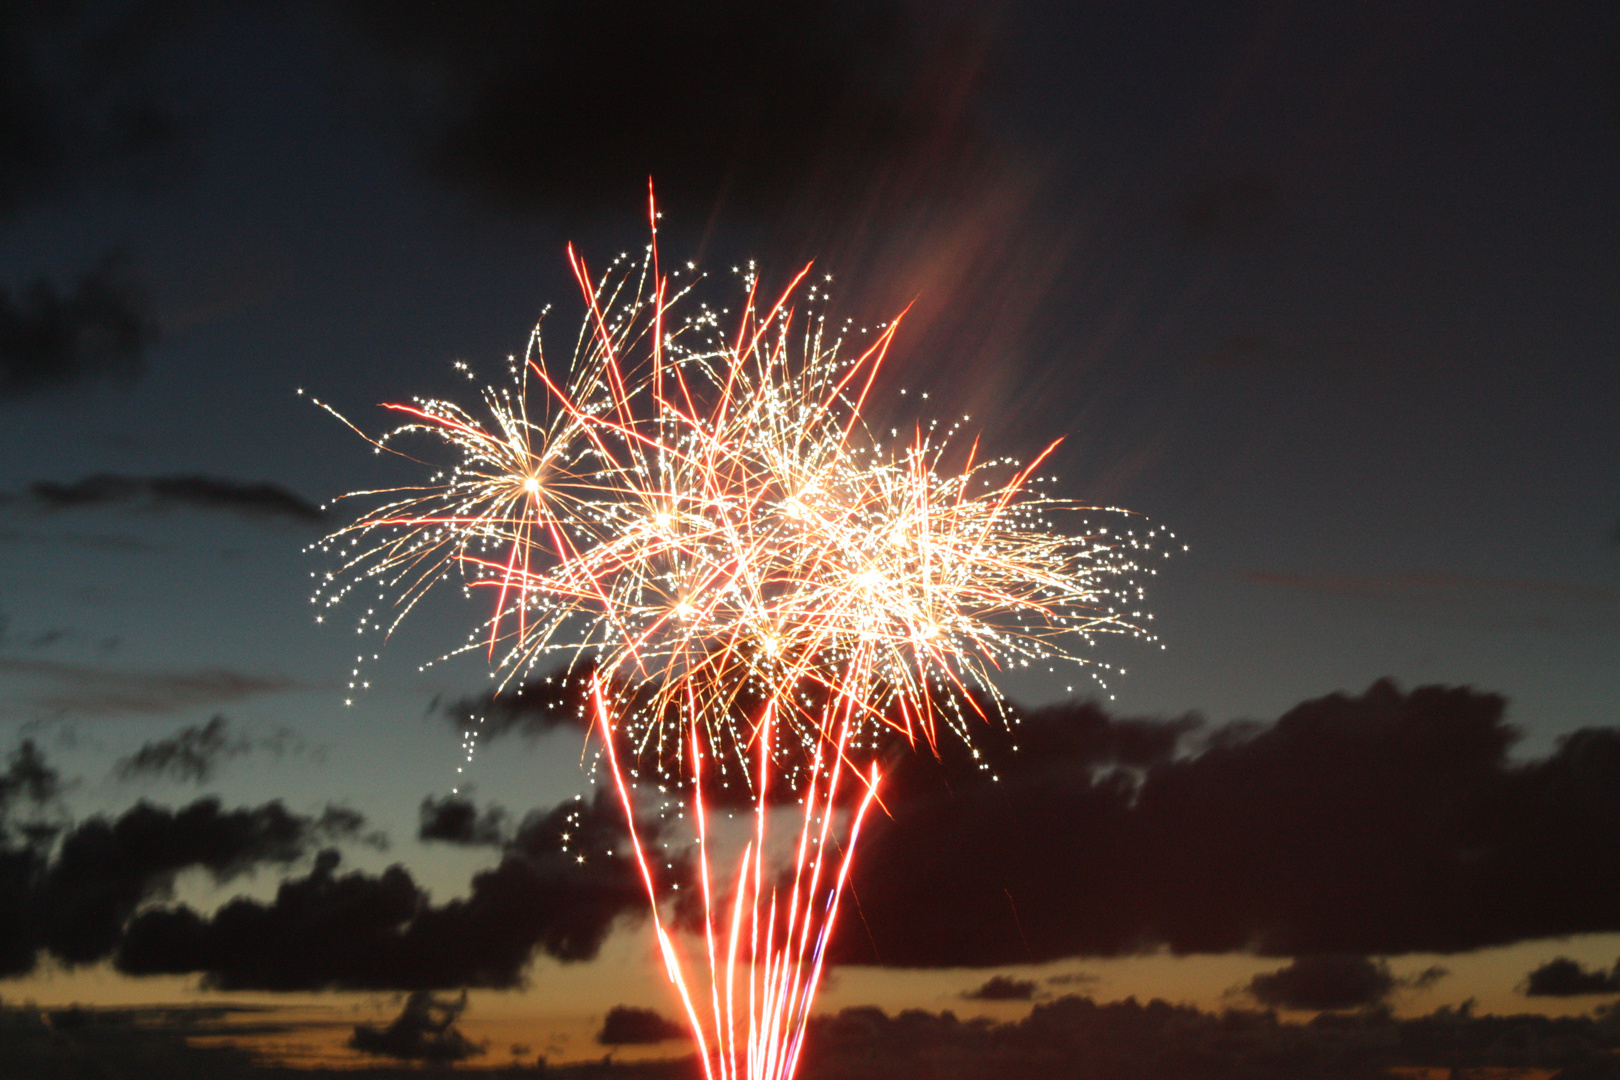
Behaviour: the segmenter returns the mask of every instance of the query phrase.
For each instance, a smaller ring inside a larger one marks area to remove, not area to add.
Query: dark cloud
[[[172,112],[161,104],[148,62],[154,48],[194,5],[172,0],[137,0],[124,4],[6,4],[0,10],[0,214],[3,223],[27,204],[71,192],[92,177],[149,172],[152,165],[173,161],[180,142]],[[151,305],[120,254],[113,253],[65,284],[40,275],[17,287],[0,286],[0,402],[68,391],[77,386],[100,382],[129,383],[143,374],[147,352],[162,337]]]
[[[9,758],[6,770],[0,773],[0,862],[9,849],[18,849],[19,866],[31,863],[35,854],[48,849],[67,823],[59,799],[63,784],[59,773],[49,765],[32,740],[23,740]],[[23,894],[19,892],[14,895],[20,904]]]
[[[630,1045],[648,1045],[688,1038],[688,1032],[684,1026],[663,1016],[655,1010],[621,1005],[609,1009],[602,1028],[596,1035],[596,1042],[609,1046]]]
[[[31,930],[35,908],[35,889],[46,864],[46,854],[58,830],[57,824],[41,819],[40,812],[57,798],[61,785],[59,774],[49,766],[33,742],[24,740],[10,756],[6,770],[0,774],[0,977],[31,971],[37,947],[36,936]]]
[[[438,841],[467,846],[501,846],[506,842],[506,813],[500,807],[491,806],[481,814],[471,800],[455,796],[436,799],[430,796],[421,805],[418,838],[424,841]]]
[[[468,1003],[465,991],[455,1001],[437,998],[427,991],[417,991],[410,994],[399,1016],[383,1029],[364,1023],[356,1025],[348,1045],[363,1053],[403,1060],[447,1064],[484,1053],[484,1047],[468,1040],[454,1025]]]
[[[1573,960],[1559,956],[1534,969],[1526,978],[1523,992],[1528,996],[1563,997],[1620,993],[1620,963],[1612,971],[1588,970]]]
[[[109,956],[118,948],[125,925],[140,905],[167,896],[181,870],[203,869],[221,883],[262,865],[289,865],[320,843],[358,837],[364,821],[356,812],[333,807],[317,818],[293,814],[277,801],[253,809],[223,810],[217,799],[201,799],[176,811],[141,803],[114,819],[94,817],[65,832],[52,858],[40,845],[0,847],[0,908],[13,917],[0,921],[0,971],[9,976],[31,972],[41,948],[69,965],[91,963]]]
[[[209,919],[185,907],[146,910],[129,925],[116,965],[127,974],[202,973],[205,984],[221,989],[293,990],[326,988],[423,990],[475,986],[504,988],[522,985],[524,968],[537,951],[563,961],[590,960],[618,918],[642,913],[646,900],[638,869],[625,852],[625,829],[618,804],[601,794],[594,802],[575,801],[527,818],[504,850],[498,866],[473,876],[469,896],[437,907],[403,867],[394,865],[378,876],[338,873],[339,853],[323,851],[310,875],[284,881],[270,903],[241,897],[225,904]],[[652,842],[659,833],[656,824],[643,824],[643,839]]]
[[[144,503],[157,510],[177,506],[233,512],[251,517],[281,517],[304,523],[319,523],[325,519],[325,512],[275,484],[242,482],[198,475],[140,477],[117,474],[96,474],[68,484],[41,481],[30,485],[30,493],[36,503],[49,510],[66,510],[115,504]]]
[[[490,694],[462,698],[441,707],[441,712],[460,734],[481,739],[492,739],[514,734],[536,737],[561,727],[572,727],[583,733],[590,727],[587,713],[591,665],[583,663],[576,667],[565,666],[533,679]]]
[[[1368,1007],[1382,1003],[1395,988],[1396,982],[1385,964],[1364,957],[1323,955],[1299,957],[1283,969],[1255,975],[1246,989],[1261,1004],[1280,1008],[1300,1010],[1341,1010]]]
[[[227,704],[253,696],[300,688],[298,684],[286,679],[262,677],[222,669],[205,669],[188,673],[114,671],[46,660],[0,657],[0,673],[54,684],[55,689],[23,698],[36,713],[48,716],[104,717],[125,714],[164,714],[200,706]]]
[[[495,3],[468,10],[417,1],[348,0],[346,6],[361,32],[408,68],[407,84],[432,90],[415,98],[431,116],[425,159],[433,172],[509,208],[621,209],[643,201],[648,175],[657,177],[665,196],[705,214],[717,201],[746,208],[777,207],[790,196],[841,189],[858,195],[882,168],[918,159],[962,161],[975,147],[965,116],[982,43],[965,27],[924,26],[918,9],[890,0],[868,3],[827,0],[784,7],[732,0],[668,7],[623,2]]]
[[[891,774],[889,816],[872,817],[852,876],[865,932],[839,934],[834,943],[839,959],[905,966],[991,966],[1076,956],[1124,955],[1165,946],[1177,954],[1252,951],[1271,956],[1448,953],[1543,938],[1620,929],[1620,730],[1587,728],[1565,737],[1548,758],[1514,762],[1506,754],[1517,733],[1503,721],[1504,699],[1465,688],[1424,687],[1405,693],[1382,681],[1359,696],[1335,695],[1302,704],[1271,725],[1231,727],[1176,752],[1139,758],[1132,768],[1105,767],[1097,753],[1120,724],[1086,705],[1032,714],[1013,728],[1023,752],[1010,755],[988,728],[981,743],[999,781],[947,746],[943,762],[906,757]]]
[[[1233,1010],[1215,1014],[1159,1001],[1103,1004],[1072,996],[1035,1006],[1028,1019],[1001,1024],[911,1009],[893,1016],[875,1007],[854,1008],[812,1018],[798,1075],[806,1080],[1025,1080],[1300,1080],[1388,1080],[1393,1075],[1479,1077],[1555,1077],[1559,1080],[1613,1080],[1619,1040],[1613,1021],[1603,1016],[1479,1016],[1466,1006],[1401,1020],[1384,1009],[1329,1017],[1307,1024],[1281,1022],[1275,1013]],[[270,1035],[283,1043],[317,1038],[330,1021],[298,1022],[275,1009],[230,1007],[82,1008],[54,1009],[0,1005],[0,1060],[15,1077],[118,1077],[128,1080],[271,1078],[284,1080],[292,1071],[231,1042]],[[687,1080],[702,1073],[698,1062],[689,1056],[667,1062],[585,1062],[564,1066],[499,1068],[498,1075],[603,1080]],[[295,1071],[303,1080],[340,1080],[355,1076],[352,1066],[309,1066]],[[415,1061],[391,1068],[375,1061],[362,1075],[391,1080],[423,1075]]]
[[[68,291],[43,278],[36,278],[16,295],[0,286],[0,401],[18,399],[95,381],[131,382],[143,372],[145,352],[159,340],[159,330],[145,298],[118,260],[109,260],[82,274]]]
[[[169,777],[176,780],[202,782],[210,780],[220,760],[249,752],[253,745],[251,741],[230,738],[228,734],[229,723],[223,715],[216,715],[204,725],[184,727],[172,737],[147,743],[134,753],[120,762],[115,771],[121,779]]]
[[[141,803],[112,821],[93,818],[66,834],[39,891],[43,943],[59,958],[70,963],[90,963],[113,953],[126,920],[142,902],[168,894],[176,873],[189,868],[205,869],[221,882],[264,864],[290,865],[318,842],[357,836],[364,820],[354,812],[333,807],[317,819],[296,815],[275,801],[250,810],[223,811],[217,799],[201,799],[175,812]]]
[[[232,1040],[306,1035],[313,1025],[289,1020],[275,1006],[186,1005],[169,1004],[153,1007],[81,1007],[42,1009],[31,1006],[0,1006],[0,1057],[8,1077],[26,1078],[47,1077],[80,1078],[116,1076],[126,1080],[231,1080],[248,1077],[274,1077],[281,1069],[260,1064],[250,1050],[234,1044]],[[300,1073],[304,1080],[335,1074]]]
[[[281,730],[270,736],[256,739],[232,735],[230,721],[222,715],[216,715],[203,725],[190,725],[182,728],[172,736],[143,744],[136,752],[122,759],[114,769],[114,774],[119,780],[168,779],[180,782],[203,783],[213,778],[222,761],[257,752],[269,752],[279,758],[286,753],[320,755],[318,749],[313,752],[289,730]]]
[[[43,3],[0,6],[0,173],[0,223],[14,216],[26,204],[73,192],[94,176],[150,174],[152,165],[173,163],[181,142],[172,111],[161,104],[150,60],[154,49],[196,6],[181,0],[136,0],[122,4]],[[149,302],[119,255],[113,253],[66,285],[39,275],[17,289],[0,286],[0,402],[67,390],[78,385],[106,381],[128,383],[143,373],[146,353],[161,336]]]
[[[592,726],[589,690],[595,670],[594,663],[587,658],[493,693],[460,699],[439,707],[442,714],[463,738],[492,740],[513,734],[536,738],[563,727],[572,730],[582,741]],[[706,778],[706,799],[712,808],[734,809],[749,806],[751,787],[738,779],[724,758],[720,768],[710,770]],[[618,749],[621,762],[644,761],[659,754],[658,745],[644,745],[621,727]],[[643,704],[652,698],[652,683],[632,690],[617,682],[614,693],[626,693]],[[789,787],[779,784],[771,796],[772,801],[788,802],[797,797]],[[741,714],[757,704],[741,696],[731,704]],[[808,686],[803,691],[807,696],[821,691],[820,687]],[[625,711],[634,711],[640,705],[629,705]]]
[[[1202,721],[1192,716],[1172,720],[1112,719],[1092,705],[1070,705],[1048,709],[1013,710],[1006,719],[974,720],[976,742],[993,756],[1020,753],[1032,758],[1052,757],[1088,763],[1088,768],[1137,770],[1167,757]],[[590,728],[589,686],[594,668],[586,661],[490,694],[464,698],[439,708],[461,737],[493,739],[516,733],[534,738],[562,727],[573,728],[582,738]],[[932,756],[899,747],[886,763],[885,798],[909,791],[914,783],[928,790],[938,779]],[[713,807],[751,806],[749,787],[721,768],[707,771],[705,799]],[[979,712],[998,717],[998,706],[981,700],[972,706],[953,700],[950,688],[935,687],[936,700],[961,716]],[[984,763],[969,759],[955,743],[942,748],[953,769],[984,771]],[[619,746],[620,761],[631,761],[655,753],[626,734]],[[795,693],[812,712],[827,688],[807,683]],[[744,691],[731,704],[739,717],[748,715],[763,703],[750,699]],[[777,785],[770,798],[788,804],[798,797],[788,785]],[[651,697],[650,689],[637,691],[643,701]]]
[[[24,740],[10,756],[7,768],[0,776],[0,824],[4,823],[14,805],[23,802],[41,806],[56,798],[61,788],[60,774],[47,764],[43,755],[32,740]]]
[[[1398,1019],[1382,1008],[1348,1015],[1329,1014],[1309,1024],[1282,1023],[1275,1013],[1233,1010],[1217,1014],[1159,1001],[1099,1004],[1086,997],[1068,996],[1035,1006],[1026,1019],[1004,1024],[960,1020],[953,1014],[910,1010],[891,1016],[872,1006],[811,1019],[800,1074],[808,1080],[892,1080],[896,1077],[928,1076],[937,1080],[988,1080],[993,1077],[1048,1077],[1054,1080],[1145,1080],[1171,1077],[1192,1080],[1386,1080],[1395,1068],[1439,1075],[1556,1075],[1563,1079],[1614,1077],[1613,1051],[1620,1043],[1613,1025],[1592,1017],[1474,1016],[1470,1009],[1441,1009],[1426,1016]]]
[[[997,974],[975,989],[963,992],[961,996],[966,1000],[989,1001],[1031,1001],[1035,997],[1037,986],[1033,981],[1018,980]]]
[[[25,973],[33,968],[37,945],[36,934],[30,931],[35,907],[35,889],[46,865],[46,852],[57,830],[36,817],[38,811],[56,798],[60,790],[60,775],[50,767],[32,741],[23,741],[11,755],[5,772],[0,774],[0,977]]]
[[[1449,969],[1439,965],[1433,965],[1417,973],[1399,980],[1400,985],[1418,990],[1427,989],[1451,973]]]

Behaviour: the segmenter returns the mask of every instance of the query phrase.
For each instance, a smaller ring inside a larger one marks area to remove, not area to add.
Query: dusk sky
[[[465,763],[459,718],[492,685],[480,654],[421,668],[462,641],[483,610],[455,595],[424,606],[382,648],[341,609],[317,625],[312,576],[331,568],[309,545],[346,520],[338,494],[408,478],[308,399],[317,396],[372,433],[392,426],[379,402],[468,393],[455,361],[496,382],[543,312],[548,362],[563,367],[583,315],[564,245],[596,267],[645,244],[647,179],[658,189],[664,258],[699,263],[722,292],[747,261],[779,284],[812,259],[841,315],[876,324],[912,304],[868,412],[875,424],[957,418],[995,450],[1024,455],[1062,438],[1052,469],[1065,497],[1135,511],[1178,537],[1148,595],[1157,642],[1104,640],[1097,653],[1125,674],[1008,680],[1030,730],[1020,749],[987,731],[1002,778],[992,791],[954,756],[905,765],[854,875],[862,918],[845,917],[822,1004],[1018,1019],[1062,995],[1311,1013],[1383,1005],[1406,1017],[1473,1000],[1479,1012],[1581,1014],[1620,1000],[1620,15],[1602,4],[731,3],[86,0],[4,6],[0,27],[0,765],[0,1000],[95,1005],[228,1001],[295,1005],[312,1026],[256,1038],[289,1062],[376,1058],[354,1026],[411,1014],[402,993],[471,991],[457,1029],[489,1049],[470,1064],[681,1052],[654,1030],[598,1041],[616,1005],[677,1015],[637,893],[606,859],[577,874],[555,849],[561,813],[581,794],[606,849],[619,825],[582,768],[582,734],[517,710]],[[355,908],[403,904],[370,953],[342,924],[288,912],[333,901],[342,881]],[[238,898],[261,927],[245,947],[215,910]],[[346,689],[359,652],[368,689]]]

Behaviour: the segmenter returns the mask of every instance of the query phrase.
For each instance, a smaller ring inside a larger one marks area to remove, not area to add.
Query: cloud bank
[[[838,960],[905,966],[987,966],[1085,956],[1116,956],[1166,947],[1177,953],[1255,952],[1273,956],[1385,956],[1417,952],[1447,953],[1534,939],[1620,929],[1620,731],[1588,728],[1566,736],[1547,758],[1517,763],[1507,756],[1517,733],[1504,722],[1504,699],[1465,688],[1424,687],[1406,693],[1383,681],[1358,696],[1338,694],[1298,705],[1270,726],[1230,725],[1194,744],[1183,726],[1114,719],[1085,704],[1031,713],[1009,735],[988,731],[981,742],[999,782],[952,746],[941,763],[907,756],[897,760],[887,802],[894,816],[872,819],[853,876],[863,918],[834,939]]]
[[[221,883],[263,866],[288,866],[322,843],[359,837],[365,819],[351,810],[331,806],[317,818],[289,812],[278,800],[250,809],[224,810],[218,800],[205,797],[175,811],[142,802],[115,818],[94,817],[71,828],[45,831],[0,827],[0,970],[0,976],[21,976],[33,971],[42,950],[71,966],[92,963],[111,957],[122,948],[125,926],[141,907],[168,896],[179,873],[200,868]],[[6,776],[30,778],[38,757],[20,751]],[[9,820],[14,810],[9,801],[3,808]],[[51,850],[57,833],[61,843]]]
[[[452,795],[439,799],[428,796],[421,805],[418,839],[427,842],[443,842],[463,846],[485,846],[500,847],[507,841],[506,813],[499,806],[491,806],[481,813],[471,800]]]
[[[1523,992],[1528,996],[1569,997],[1620,993],[1620,962],[1612,971],[1588,970],[1575,961],[1564,957],[1558,957],[1539,966],[1527,975]]]
[[[98,381],[130,383],[143,373],[145,354],[160,338],[158,327],[143,294],[116,260],[109,260],[81,274],[70,289],[64,291],[44,277],[35,278],[16,294],[0,286],[0,402],[30,397]]]
[[[1034,999],[1037,991],[1037,985],[1034,981],[1018,980],[1002,975],[995,975],[975,989],[962,993],[961,997],[965,1000],[988,1001],[1029,1001]]]
[[[466,992],[454,1000],[439,999],[426,991],[417,991],[410,994],[399,1016],[385,1027],[362,1023],[355,1026],[348,1046],[369,1055],[444,1065],[482,1054],[485,1048],[468,1040],[454,1025],[467,1004]]]
[[[120,779],[153,778],[167,777],[183,781],[205,782],[212,777],[221,761],[250,752],[254,746],[250,741],[230,738],[228,734],[229,723],[223,715],[216,715],[204,725],[185,727],[168,739],[155,740],[142,745],[135,753],[120,761],[115,771]]]
[[[1343,1010],[1381,1004],[1397,985],[1386,964],[1363,957],[1331,956],[1302,956],[1280,970],[1254,975],[1248,986],[1249,993],[1263,1005],[1296,1010]]]
[[[537,951],[562,961],[592,960],[621,916],[642,914],[646,902],[638,871],[624,852],[622,810],[602,794],[593,803],[571,802],[529,817],[505,846],[498,866],[473,876],[469,897],[436,906],[403,866],[393,865],[379,875],[339,872],[341,858],[336,850],[321,851],[309,875],[284,881],[270,902],[238,897],[207,917],[184,906],[148,909],[129,922],[115,962],[119,970],[132,975],[201,973],[205,984],[216,989],[301,990],[325,989],[424,990],[465,987],[511,988],[522,985],[526,967]],[[643,839],[657,837],[657,825],[645,824]]]
[[[685,1026],[663,1016],[655,1010],[618,1005],[607,1012],[602,1029],[594,1036],[599,1044],[611,1046],[632,1045],[649,1045],[689,1038],[689,1034]]]

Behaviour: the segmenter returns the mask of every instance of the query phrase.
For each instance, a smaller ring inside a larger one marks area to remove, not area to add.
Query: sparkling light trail
[[[878,751],[890,733],[934,747],[944,726],[971,744],[973,723],[1005,720],[993,675],[1007,668],[1087,663],[1072,648],[1107,632],[1146,637],[1138,576],[1162,531],[1134,526],[1123,511],[1100,510],[1127,527],[1090,529],[1072,504],[1040,494],[1042,461],[981,460],[977,440],[961,448],[956,425],[919,424],[883,439],[861,417],[900,322],[884,324],[859,352],[844,347],[851,328],[827,324],[824,294],[805,269],[766,307],[750,267],[738,316],[678,304],[698,279],[660,272],[655,238],[639,262],[623,257],[599,280],[568,250],[588,311],[566,382],[552,380],[535,337],[510,389],[482,391],[487,421],[443,400],[391,406],[411,419],[374,443],[380,451],[420,436],[453,452],[425,485],[379,491],[384,504],[322,542],[341,562],[315,596],[329,605],[368,585],[396,607],[389,630],[435,585],[453,575],[493,595],[493,611],[462,648],[483,648],[505,683],[559,652],[590,663],[589,720],[624,810],[666,968],[678,990],[709,1080],[785,1080],[793,1074],[861,826],[879,791]],[[676,888],[636,833],[635,801],[643,767],[683,795],[695,829],[702,946],[685,958],[659,904]],[[746,789],[754,832],[723,879],[709,807],[716,793]],[[769,850],[772,807],[802,806],[792,858],[779,873]],[[529,414],[530,382],[543,386],[542,416]],[[1058,527],[1062,515],[1075,515],[1079,532]],[[380,625],[371,609],[360,629]]]

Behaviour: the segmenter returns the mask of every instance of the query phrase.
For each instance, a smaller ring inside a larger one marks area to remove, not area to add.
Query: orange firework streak
[[[863,423],[861,413],[899,322],[888,323],[865,350],[846,360],[805,268],[762,314],[753,273],[734,333],[707,307],[677,322],[672,308],[693,286],[675,288],[657,263],[656,211],[648,201],[655,237],[639,265],[622,259],[596,284],[571,247],[568,255],[589,309],[566,383],[548,375],[535,333],[528,358],[511,366],[517,391],[482,391],[489,423],[446,401],[395,407],[413,419],[374,443],[382,451],[409,434],[450,446],[457,458],[421,485],[369,493],[385,503],[321,543],[343,560],[316,595],[333,605],[364,585],[394,596],[398,621],[451,571],[495,594],[495,610],[462,649],[483,648],[509,680],[558,650],[593,659],[588,715],[626,818],[666,970],[678,989],[709,1080],[786,1080],[793,1075],[863,820],[879,796],[878,750],[886,732],[936,746],[942,723],[971,744],[971,726],[1002,708],[991,671],[1079,659],[1063,643],[1110,631],[1139,635],[1141,588],[1129,580],[1158,531],[1064,534],[1049,517],[1077,507],[1033,493],[1035,462],[979,459],[976,439],[955,472],[942,467],[953,428],[917,427],[897,454]],[[685,959],[659,908],[666,895],[638,830],[634,789],[645,761],[690,797],[702,918],[700,958]],[[754,827],[732,871],[719,880],[705,786],[734,780],[747,791]],[[791,862],[779,871],[768,853],[773,796],[785,784],[802,806]],[[544,415],[531,418],[526,402],[530,377],[545,386]],[[368,609],[360,628],[385,622]]]
[[[706,808],[701,794],[703,753],[696,728],[692,732],[692,803],[698,839],[709,1016],[693,995],[687,969],[659,913],[660,895],[636,827],[634,801],[610,737],[605,739],[610,773],[628,819],[633,850],[649,898],[660,952],[669,976],[679,993],[708,1078],[786,1078],[793,1074],[861,825],[877,793],[879,774],[875,764],[864,778],[867,788],[854,815],[834,881],[823,884],[823,868],[843,766],[830,768],[825,786],[818,789],[819,753],[803,801],[804,809],[791,887],[763,889],[768,804],[765,797],[772,763],[766,748],[769,732],[768,706],[757,773],[756,832],[739,859],[729,919],[717,914],[712,891]],[[591,697],[595,720],[607,732],[614,727],[613,714],[602,697],[600,681],[592,680]],[[740,1016],[736,982],[740,971],[747,972],[747,997]],[[850,729],[847,724],[839,726],[835,758],[842,753]],[[787,917],[778,933],[778,901],[786,901]],[[759,915],[762,900],[768,904],[762,940]],[[717,962],[722,947],[726,961]]]

